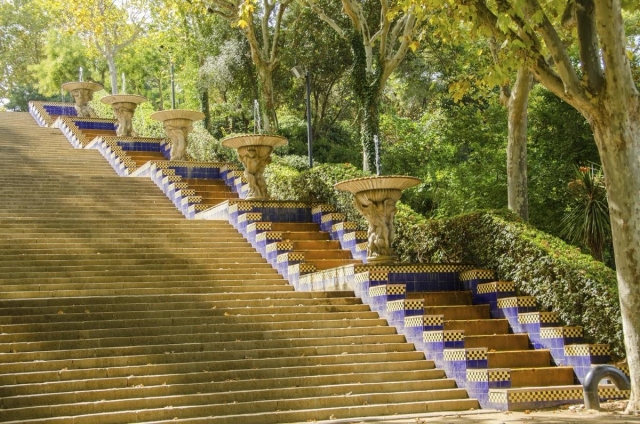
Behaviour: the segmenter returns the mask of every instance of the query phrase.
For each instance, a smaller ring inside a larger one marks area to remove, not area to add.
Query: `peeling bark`
[[[606,180],[613,242],[626,353],[629,366],[632,392],[627,410],[631,413],[640,411],[640,330],[640,254],[640,121],[637,108],[632,115],[619,110],[602,110],[592,121],[592,126],[602,161]]]
[[[518,70],[516,81],[511,91],[507,93],[503,90],[501,98],[507,108],[508,120],[507,170],[508,194],[508,207],[523,219],[528,222],[527,159],[527,120],[528,98],[533,80],[533,75],[527,68],[523,67]]]

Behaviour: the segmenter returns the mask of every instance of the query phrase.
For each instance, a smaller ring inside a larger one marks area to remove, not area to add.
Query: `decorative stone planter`
[[[204,113],[197,111],[175,109],[171,110],[159,111],[152,114],[150,118],[163,123],[165,131],[171,143],[170,160],[184,160],[185,158],[188,140],[188,135],[191,131],[193,127],[193,122],[201,120],[205,117]]]
[[[148,100],[145,97],[137,95],[119,94],[102,97],[101,102],[105,104],[111,105],[118,121],[118,126],[116,130],[116,135],[129,137],[138,135],[133,132],[132,121],[133,116],[138,105]]]
[[[78,117],[94,117],[95,113],[92,108],[87,103],[92,100],[94,92],[104,89],[103,85],[95,82],[69,82],[62,85],[62,89],[69,91],[75,102],[75,107]]]
[[[263,174],[265,168],[271,161],[271,153],[275,147],[287,144],[288,140],[280,136],[264,135],[241,135],[228,138],[222,141],[223,146],[236,149],[238,157],[243,164],[245,169],[244,174],[249,186],[249,191],[246,199],[268,199],[269,195],[267,189],[266,182]]]
[[[419,179],[406,176],[372,176],[343,181],[334,185],[336,189],[349,192],[354,194],[354,205],[363,215],[368,223],[368,237],[367,264],[380,264],[397,262],[397,259],[391,246],[395,235],[393,221],[396,211],[396,203],[399,199],[403,190],[421,183]]]

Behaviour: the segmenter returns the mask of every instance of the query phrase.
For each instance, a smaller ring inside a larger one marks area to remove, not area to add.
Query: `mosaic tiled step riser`
[[[580,386],[571,386],[567,387],[557,387],[541,388],[534,391],[530,390],[508,389],[490,389],[486,404],[489,408],[493,408],[516,411],[540,409],[570,404],[580,404],[584,403],[583,390]],[[621,399],[628,399],[630,395],[630,391],[621,391],[612,385],[600,385],[598,389],[600,401],[604,402],[608,400]]]
[[[102,154],[119,176],[130,176],[137,169],[137,165],[134,160],[129,158],[127,154],[128,151],[142,152],[157,152],[163,154],[167,160],[170,150],[170,146],[161,140],[142,139],[113,137],[99,137],[91,142],[86,148],[95,148]]]
[[[117,121],[112,119],[86,118],[58,117],[53,126],[59,128],[63,134],[75,148],[83,148],[89,144],[97,135],[111,135],[115,136],[115,131],[117,127]]]
[[[77,117],[77,112],[75,109],[74,104],[70,103],[52,102],[47,102],[31,101],[28,106],[29,108],[29,112],[39,126],[45,127],[50,126],[55,122],[55,118],[59,116],[64,116]]]

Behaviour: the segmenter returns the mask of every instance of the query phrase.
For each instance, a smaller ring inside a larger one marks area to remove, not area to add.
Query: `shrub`
[[[518,292],[536,297],[543,310],[551,310],[558,313],[562,321],[570,325],[583,325],[587,340],[599,343],[609,343],[614,356],[624,356],[623,336],[615,271],[555,237],[540,231],[524,223],[509,211],[478,211],[443,220],[424,220],[407,207],[401,207],[396,217],[396,252],[403,260],[411,262],[454,262],[473,263],[483,267],[495,270],[500,279],[515,281]]]

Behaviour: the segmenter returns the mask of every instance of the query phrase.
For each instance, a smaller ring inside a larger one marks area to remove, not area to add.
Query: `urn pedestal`
[[[94,82],[69,82],[61,85],[62,89],[69,91],[71,95],[74,99],[77,116],[86,118],[95,116],[93,109],[89,106],[88,102],[92,100],[94,93],[105,88],[101,84]]]
[[[119,136],[124,136],[128,137],[137,136],[133,130],[132,123],[133,116],[138,105],[148,100],[144,97],[138,95],[120,94],[104,96],[100,101],[105,104],[111,105],[118,121],[118,126],[115,133]]]
[[[171,110],[159,111],[152,114],[150,118],[163,123],[166,134],[171,143],[170,160],[184,160],[186,156],[186,152],[188,140],[188,135],[193,128],[193,122],[201,120],[205,117],[204,113],[197,111],[175,109]]]
[[[368,224],[368,237],[367,264],[378,264],[395,263],[397,259],[391,246],[395,235],[393,221],[396,211],[396,203],[399,199],[403,190],[421,183],[419,179],[406,176],[373,176],[343,181],[334,185],[336,189],[349,192],[354,194],[354,205],[364,216]]]
[[[281,136],[263,135],[241,135],[228,138],[222,141],[223,146],[236,149],[239,160],[244,164],[244,175],[249,186],[249,192],[246,198],[256,200],[269,199],[264,173],[265,168],[271,161],[271,153],[275,147],[287,144],[287,140]]]

